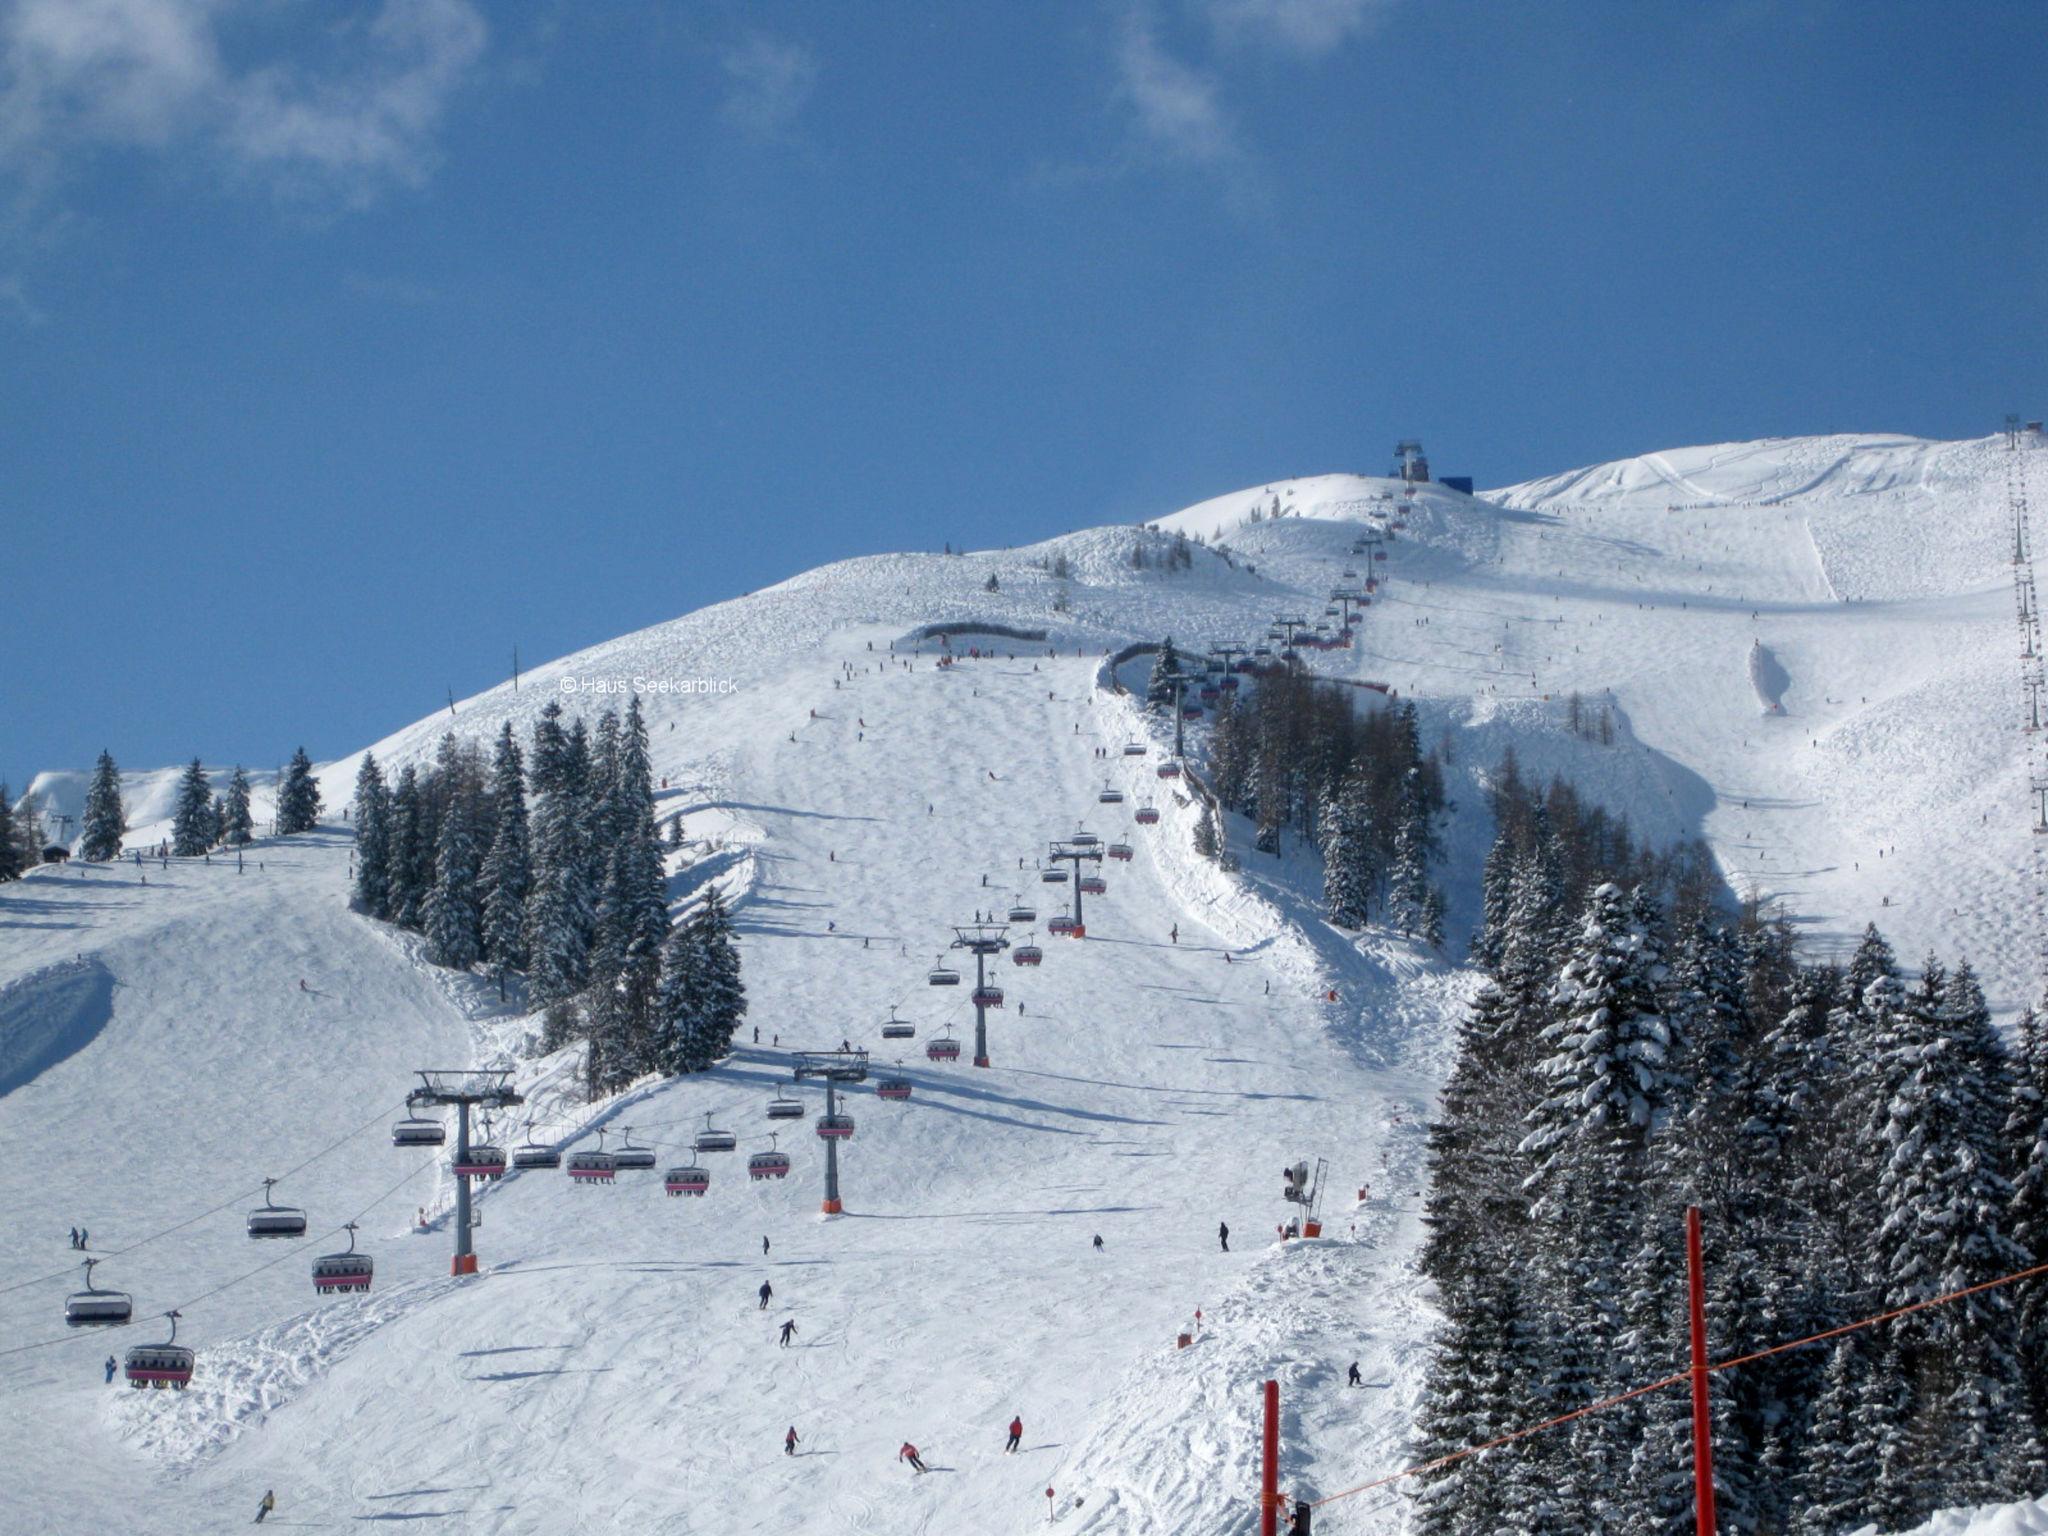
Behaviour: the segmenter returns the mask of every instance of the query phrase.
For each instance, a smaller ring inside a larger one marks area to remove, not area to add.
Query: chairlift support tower
[[[1080,866],[1083,861],[1091,861],[1099,866],[1105,856],[1101,843],[1089,844],[1060,840],[1051,843],[1048,857],[1054,861],[1070,861],[1073,865],[1074,909],[1075,937],[1085,938],[1085,924],[1083,893],[1080,888]]]
[[[949,948],[972,953],[976,967],[976,983],[973,996],[976,1020],[974,1066],[987,1069],[991,1064],[987,1048],[985,996],[989,988],[985,967],[988,959],[1009,948],[1005,925],[977,924],[955,925],[956,937]],[[1079,913],[1078,864],[1075,869],[1076,909]]]
[[[427,1069],[416,1072],[422,1085],[407,1096],[408,1108],[453,1107],[457,1109],[457,1138],[453,1167],[461,1168],[470,1162],[470,1117],[472,1108],[494,1111],[519,1106],[525,1100],[512,1086],[510,1069],[460,1070]],[[478,1266],[471,1239],[473,1224],[469,1174],[457,1172],[456,1244],[450,1273],[457,1276],[476,1274]]]
[[[795,1080],[815,1079],[824,1081],[826,1092],[826,1115],[828,1119],[837,1114],[836,1091],[839,1085],[864,1082],[868,1074],[868,1056],[864,1048],[842,1051],[803,1052],[798,1054],[793,1073]],[[821,1209],[821,1214],[836,1215],[842,1213],[838,1161],[838,1138],[823,1137],[826,1153],[825,1189]]]

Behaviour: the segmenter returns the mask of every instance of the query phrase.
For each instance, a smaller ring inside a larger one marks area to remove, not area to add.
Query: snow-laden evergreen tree
[[[433,848],[424,825],[424,798],[416,768],[410,763],[403,768],[390,798],[386,918],[402,927],[416,929],[421,925],[422,909],[432,881],[424,872],[431,867]]]
[[[502,728],[494,753],[491,798],[494,808],[495,833],[480,876],[483,892],[482,943],[485,957],[491,961],[501,980],[507,971],[523,968],[526,962],[525,926],[526,906],[532,883],[529,823],[525,800],[523,758],[509,721]]]
[[[1392,925],[1405,936],[1422,934],[1429,886],[1427,874],[1431,836],[1421,798],[1418,772],[1410,770],[1403,783],[1394,836],[1393,855],[1388,874],[1387,913]]]
[[[669,929],[665,875],[654,808],[653,783],[644,718],[635,695],[622,723],[608,714],[600,732],[600,763],[608,759],[608,793],[597,821],[609,840],[610,858],[599,910],[592,966],[613,979],[620,1015],[619,1029],[636,1073],[653,1066],[651,1042],[662,949]]]
[[[1368,800],[1369,785],[1363,772],[1353,771],[1342,780],[1336,794],[1323,801],[1318,838],[1324,865],[1324,911],[1329,921],[1348,928],[1363,928],[1369,920],[1375,873],[1375,857]]]
[[[435,876],[422,907],[422,925],[427,941],[429,959],[440,965],[467,970],[481,958],[481,916],[477,896],[479,855],[472,829],[470,796],[451,793],[440,818],[435,859]]]
[[[109,752],[103,750],[97,761],[84,803],[80,857],[91,862],[107,862],[119,856],[121,840],[127,829],[118,770]]]
[[[562,773],[549,773],[555,786],[541,793],[533,810],[533,880],[526,907],[525,936],[530,980],[535,997],[543,1003],[566,997],[582,989],[590,976],[590,944],[595,915],[586,876],[588,853],[585,841],[585,819],[580,798],[580,776],[571,772],[567,752],[562,753]]]
[[[1146,698],[1148,704],[1170,706],[1174,697],[1174,677],[1182,671],[1182,659],[1175,647],[1172,637],[1167,636],[1158,652],[1148,680]]]
[[[0,883],[21,878],[28,865],[23,858],[20,834],[15,819],[11,794],[4,781],[0,781]]]
[[[664,945],[650,1052],[655,1070],[669,1077],[708,1069],[712,1062],[704,1047],[706,1032],[701,1022],[702,931],[693,917],[672,927]]]
[[[238,764],[233,771],[229,785],[221,801],[219,840],[227,847],[242,847],[253,841],[254,823],[251,802],[251,786],[244,768]]]
[[[288,835],[311,830],[317,826],[322,803],[312,764],[303,747],[298,747],[288,764],[278,800],[277,818],[279,835]]]
[[[1197,819],[1192,838],[1194,849],[1201,857],[1214,859],[1220,851],[1215,809],[1205,802]]]
[[[1418,1409],[1412,1460],[1428,1462],[1525,1427],[1529,1387],[1515,1368],[1528,1357],[1526,1306],[1516,1266],[1505,1251],[1494,1251],[1489,1262],[1464,1275],[1454,1298],[1446,1294],[1445,1321],[1432,1352],[1422,1403]],[[1416,1489],[1414,1527],[1419,1536],[1464,1536],[1471,1532],[1498,1532],[1537,1513],[1519,1498],[1510,1472],[1522,1450],[1509,1449],[1490,1457],[1468,1458],[1425,1475]]]
[[[708,888],[696,918],[700,928],[699,980],[704,1047],[713,1062],[730,1055],[733,1038],[746,1016],[748,1005],[741,973],[741,961],[728,913],[715,886]]]
[[[1481,917],[1470,942],[1469,957],[1474,964],[1489,971],[1496,965],[1506,941],[1506,930],[1513,891],[1513,877],[1517,854],[1513,828],[1502,819],[1482,868],[1481,885]]]
[[[354,807],[356,854],[354,897],[360,909],[371,916],[382,919],[390,917],[393,824],[392,798],[374,755],[366,752],[355,782]]]
[[[181,777],[175,803],[172,831],[171,852],[180,857],[197,857],[207,852],[213,844],[212,790],[200,760],[195,756]]]

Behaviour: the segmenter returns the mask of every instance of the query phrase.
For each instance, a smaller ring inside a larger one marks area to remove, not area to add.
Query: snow
[[[255,846],[247,859],[41,870],[0,896],[0,1211],[16,1241],[0,1261],[0,1349],[59,1337],[65,1226],[84,1221],[102,1252],[188,1222],[100,1270],[148,1315],[181,1301],[200,1371],[184,1396],[103,1388],[97,1362],[157,1325],[0,1356],[0,1498],[22,1527],[185,1531],[277,1487],[280,1520],[443,1519],[466,1531],[722,1530],[1019,1531],[1045,1523],[1048,1485],[1063,1529],[1119,1534],[1250,1528],[1257,1381],[1283,1381],[1288,1486],[1325,1493],[1401,1466],[1432,1316],[1415,1271],[1423,1129],[1472,975],[1406,945],[1322,924],[1313,861],[1295,844],[1267,859],[1229,826],[1236,875],[1192,855],[1195,803],[1152,773],[1169,735],[1096,679],[1103,653],[1138,639],[1253,639],[1278,611],[1318,613],[1363,531],[1393,534],[1355,650],[1307,653],[1320,672],[1394,684],[1451,754],[1452,929],[1474,917],[1486,774],[1510,744],[1531,776],[1560,772],[1657,841],[1704,835],[1737,888],[1781,899],[1822,952],[1878,919],[1903,954],[1969,955],[2004,1011],[2039,990],[2035,942],[2004,915],[2031,908],[2034,874],[2003,548],[2003,451],[1890,437],[1799,439],[1659,453],[1473,497],[1354,475],[1273,482],[1137,528],[1097,528],[1017,550],[848,560],[550,663],[373,744],[387,771],[429,759],[440,735],[526,731],[548,700],[589,713],[643,693],[663,821],[681,812],[690,846],[671,860],[674,900],[713,880],[733,901],[760,1040],[713,1073],[580,1106],[568,1057],[519,1064],[540,1136],[567,1141],[624,1124],[674,1162],[708,1110],[757,1149],[792,1046],[866,1045],[889,1067],[877,1026],[893,1005],[918,1024],[904,1105],[854,1093],[843,1218],[819,1220],[821,1153],[802,1124],[788,1181],[748,1184],[740,1157],[713,1160],[709,1197],[668,1200],[656,1172],[581,1190],[560,1174],[515,1174],[480,1194],[482,1276],[451,1281],[442,1158],[390,1148],[387,1129],[416,1068],[512,1060],[534,1026],[480,981],[426,967],[415,943],[348,913],[346,828]],[[1051,915],[1030,863],[1076,822],[1135,844],[1077,943],[1046,938],[1043,967],[1003,969],[988,1070],[926,1063],[922,1043],[942,1024],[966,1040],[972,1011],[922,978],[951,925],[1024,894]],[[1322,1240],[1276,1246],[1281,1167],[1328,1156],[1334,1185]],[[314,1303],[305,1267],[359,1211],[377,1289]],[[240,1225],[265,1176],[295,1169],[277,1194],[312,1214],[305,1245],[250,1243]],[[1046,630],[1046,644],[958,634],[993,655],[939,669],[935,622]],[[1784,716],[1763,718],[1749,658],[1761,646],[1785,673]],[[1179,531],[1205,540],[1186,572],[1130,563]],[[131,842],[153,843],[169,797],[134,789]],[[1572,692],[1613,720],[1612,746],[1567,729]],[[330,816],[347,806],[360,753],[320,769]],[[892,1459],[908,1437],[936,1470],[918,1479]],[[1026,1425],[1021,1455],[1000,1452],[1012,1412]]]

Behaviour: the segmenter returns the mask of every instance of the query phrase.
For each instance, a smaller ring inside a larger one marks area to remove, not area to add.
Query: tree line
[[[1574,859],[1544,797],[1521,791],[1488,859],[1488,914],[1474,953],[1489,978],[1460,1027],[1458,1056],[1433,1127],[1423,1266],[1444,1313],[1418,1418],[1417,1460],[1433,1459],[1687,1368],[1683,1209],[1703,1211],[1710,1358],[1729,1358],[1993,1279],[2048,1256],[2048,1033],[2030,1010],[2007,1046],[1970,968],[1929,958],[1911,979],[1873,925],[1845,966],[1802,961],[1787,923],[1687,899],[1692,881],[1668,881],[1669,905],[1643,880],[1578,886]],[[2041,1490],[2048,1411],[2048,1287],[2037,1281],[1990,1291],[1713,1376],[1715,1480],[1722,1529],[1742,1533],[1839,1533],[1866,1523],[1903,1530],[1939,1507],[2011,1500]],[[1682,1382],[1427,1475],[1417,1495],[1416,1528],[1426,1536],[1690,1531],[1690,1399]]]
[[[368,914],[423,934],[430,960],[454,968],[486,967],[501,983],[517,972],[546,1012],[539,1048],[548,1053],[579,1040],[586,1045],[585,1078],[592,1097],[617,1091],[644,1074],[702,1071],[727,1054],[747,1005],[729,915],[713,888],[682,924],[670,921],[645,722],[636,696],[623,716],[607,710],[591,730],[580,716],[565,725],[559,702],[544,707],[525,750],[506,721],[487,763],[478,747],[444,736],[430,769],[406,766],[392,785],[367,753],[355,783],[356,905]]]

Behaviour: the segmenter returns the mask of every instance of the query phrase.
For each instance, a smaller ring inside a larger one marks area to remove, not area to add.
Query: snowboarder
[[[913,1443],[906,1441],[899,1450],[899,1460],[907,1461],[917,1473],[922,1474],[928,1470],[919,1455],[917,1448]]]
[[[787,1348],[797,1331],[797,1326],[792,1318],[785,1321],[780,1330],[780,1347]]]
[[[106,1384],[112,1384],[117,1367],[115,1357],[110,1354],[104,1363],[105,1379]]]
[[[259,1504],[254,1523],[263,1523],[268,1514],[274,1510],[276,1502],[274,1492],[268,1489]]]
[[[1020,1416],[1014,1416],[1008,1427],[1008,1438],[1005,1448],[1005,1453],[1014,1453],[1019,1449],[1022,1435],[1022,1425]]]
[[[1227,1224],[1220,1222],[1218,1232],[1219,1239],[1222,1251],[1227,1253],[1229,1249],[1228,1245],[1229,1231]]]
[[[759,1289],[759,1310],[765,1310],[773,1294],[772,1285],[765,1279]]]
[[[785,1438],[785,1454],[793,1457],[796,1446],[799,1442],[799,1437],[793,1425],[788,1428]]]
[[[1358,1362],[1354,1361],[1350,1365],[1348,1373],[1347,1386],[1354,1387],[1362,1387],[1363,1384]]]

